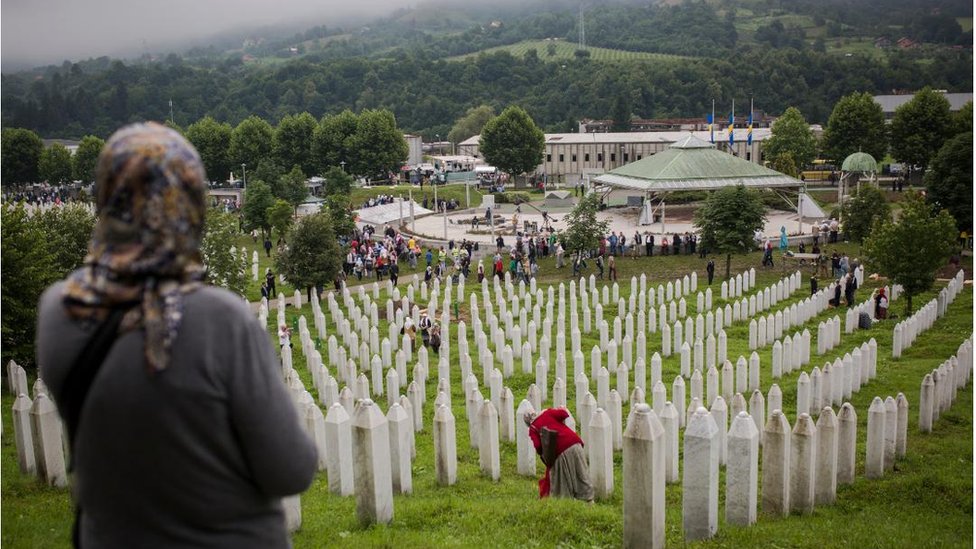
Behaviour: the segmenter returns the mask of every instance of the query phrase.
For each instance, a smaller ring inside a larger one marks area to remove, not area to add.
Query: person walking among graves
[[[662,237],[661,242],[661,254],[665,256],[669,255],[669,243],[667,238],[666,237]]]
[[[270,252],[273,246],[272,242],[271,242],[270,238],[266,237],[264,241],[263,246],[266,252],[266,256],[270,258]]]
[[[396,286],[398,283],[399,267],[397,262],[392,262],[388,268],[390,280],[393,286]]]
[[[153,122],[122,127],[108,140],[97,161],[95,190],[97,219],[84,265],[47,289],[40,299],[36,348],[40,376],[67,427],[77,509],[73,543],[83,547],[163,547],[177,545],[271,548],[290,547],[281,497],[303,492],[316,476],[317,450],[299,421],[266,330],[238,295],[206,284],[200,248],[207,208],[205,170],[197,152],[179,133]]]
[[[261,297],[266,300],[270,300],[268,288],[266,282],[263,282],[261,286]]]
[[[602,255],[598,255],[596,259],[596,265],[598,269],[598,273],[597,278],[602,280],[604,276],[604,264]]]
[[[646,256],[651,257],[653,256],[654,240],[654,236],[649,231],[645,231],[644,240],[646,251]]]
[[[617,269],[615,259],[616,258],[612,255],[608,257],[607,266],[608,264],[608,280],[617,281]]]
[[[715,269],[715,265],[714,260],[709,260],[706,265],[706,268],[708,284],[710,286],[713,281]]]
[[[276,282],[274,273],[272,272],[270,268],[266,268],[265,278],[268,289],[269,295],[269,299],[277,295],[276,286]]]
[[[549,408],[536,415],[530,412],[523,417],[536,451],[542,459],[546,467],[544,476],[539,480],[539,490],[540,498],[551,497],[573,498],[589,502],[593,501],[594,494],[590,480],[581,438],[564,423],[569,417],[569,412],[564,408]]]

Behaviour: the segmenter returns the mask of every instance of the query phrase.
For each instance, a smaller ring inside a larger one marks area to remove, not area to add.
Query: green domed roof
[[[843,162],[842,167],[842,171],[849,172],[861,172],[865,173],[876,172],[878,171],[877,163],[871,155],[861,152],[850,154]]]

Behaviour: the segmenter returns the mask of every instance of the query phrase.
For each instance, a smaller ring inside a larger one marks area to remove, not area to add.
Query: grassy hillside
[[[501,51],[506,51],[517,57],[522,57],[531,49],[535,49],[540,59],[544,61],[561,61],[574,58],[577,44],[563,40],[528,40],[509,45],[491,48],[460,56],[449,57],[448,61],[461,61],[476,57],[482,53],[490,54]],[[591,59],[599,61],[638,60],[655,60],[672,62],[688,58],[683,56],[596,47],[586,47]],[[548,52],[551,45],[555,47],[552,55]]]

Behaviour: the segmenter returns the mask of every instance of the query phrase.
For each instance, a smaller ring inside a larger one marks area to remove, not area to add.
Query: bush
[[[501,204],[518,204],[528,202],[531,200],[529,192],[513,191],[508,192],[498,193],[494,194],[496,203]]]

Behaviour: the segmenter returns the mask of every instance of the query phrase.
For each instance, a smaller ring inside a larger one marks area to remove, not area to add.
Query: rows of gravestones
[[[477,391],[477,378],[471,386],[475,391],[466,390],[465,393],[467,397],[466,407],[468,411],[469,420],[469,435],[471,439],[472,446],[478,446],[480,442],[482,447],[480,459],[482,467],[492,478],[497,478],[498,474],[497,457],[498,452],[497,445],[497,406],[491,401],[487,401],[481,397],[480,391]],[[601,476],[599,469],[602,464],[603,468],[611,461],[606,459],[606,454],[604,453],[602,461],[598,455],[600,447],[607,451],[613,446],[613,442],[617,442],[616,448],[620,448],[622,444],[622,439],[617,429],[613,428],[612,429],[613,433],[606,433],[608,420],[605,413],[602,408],[598,408],[596,413],[592,414],[590,424],[595,426],[594,430],[591,436],[598,440],[610,440],[609,444],[600,445],[592,440],[589,441],[591,462],[591,468],[594,468],[594,479],[596,479],[597,489],[598,496],[601,492],[600,485],[608,479],[612,482],[612,468],[608,475],[605,470]],[[453,438],[449,441],[445,441],[443,435],[439,434],[435,439],[435,444],[445,451],[437,451],[436,464],[445,471],[443,475],[439,471],[438,478],[440,481],[443,477],[445,482],[452,482],[451,473],[452,468],[456,472],[456,457],[453,451],[446,451],[454,449]],[[527,444],[527,436],[525,440],[519,439],[520,458],[524,456],[529,459],[519,459],[519,473],[524,472],[528,474],[530,468],[526,462],[530,460],[532,473],[534,473],[534,455],[531,451],[531,447]],[[529,398],[520,405],[520,410],[519,415],[530,409],[539,409],[541,406],[541,399],[537,387],[530,387]],[[554,403],[563,404],[565,386],[559,383],[560,378],[558,378],[554,389]],[[436,415],[444,419],[447,414],[450,414],[450,406],[449,401],[445,403],[442,399],[437,409],[438,411]],[[610,402],[608,407],[611,411],[611,415],[619,409],[618,398],[614,398],[613,392],[610,393]],[[713,414],[718,414],[718,409],[722,408],[725,403],[717,400],[713,404]],[[507,426],[512,425],[513,421],[505,421],[503,412],[502,431],[511,431]],[[756,391],[753,395],[752,403],[761,402],[762,394]],[[845,379],[843,373],[844,363],[842,362],[838,368],[841,374],[835,377],[841,380]],[[507,402],[512,402],[510,390],[506,389]],[[445,395],[449,398],[450,392],[439,391],[439,398]],[[668,414],[662,410],[661,414],[655,414],[663,417],[677,415],[675,414]],[[495,377],[499,382],[491,384],[500,386],[500,381],[501,375],[496,375]],[[486,424],[484,420],[485,416],[494,420]],[[605,483],[601,491],[605,494],[608,489]],[[533,407],[529,400],[536,401],[537,405]],[[744,402],[740,394],[737,394],[738,400]],[[736,408],[736,404],[737,400],[733,399],[733,408]],[[673,409],[673,405],[666,403],[667,407]],[[587,422],[584,421],[582,428],[586,428]],[[660,395],[664,391],[658,391],[655,396]],[[775,396],[771,395],[770,401],[774,401]],[[854,354],[856,355],[860,349],[855,349]],[[643,391],[638,386],[635,391]],[[492,373],[497,374],[498,370],[496,368]],[[876,349],[873,357],[876,361]],[[642,394],[640,394],[638,400],[642,400]],[[478,416],[482,418],[481,421],[477,421]],[[835,384],[828,384],[827,387],[831,387]],[[602,386],[598,379],[598,387]],[[655,400],[663,400],[663,396]],[[482,401],[491,406],[483,405]],[[435,429],[437,425],[437,421],[435,418]],[[510,420],[512,419],[511,414],[508,414]],[[676,475],[677,468],[673,467]],[[753,404],[753,408],[756,408],[757,404]],[[583,416],[585,412],[577,415]],[[441,459],[446,457],[454,459]],[[851,379],[850,374],[846,378]],[[588,395],[590,398],[592,401],[592,395]],[[849,409],[853,413],[853,407]],[[798,424],[802,422],[798,418]],[[445,449],[445,445],[451,447]],[[527,448],[529,451],[522,451]],[[761,412],[758,417],[762,417]],[[663,421],[667,423],[667,418]],[[584,432],[584,437],[588,436]],[[868,348],[863,350],[867,352]],[[745,408],[740,405],[739,408]],[[856,421],[854,424],[856,430]],[[452,444],[443,444],[449,442]],[[828,380],[830,372],[828,372]],[[803,414],[799,414],[801,418]],[[453,416],[449,419],[453,420]],[[804,425],[808,422],[804,421]],[[495,432],[495,436],[491,435]],[[613,423],[610,423],[611,428]],[[360,386],[365,385],[361,383]]]
[[[609,390],[609,371],[601,365],[596,377],[598,398],[594,400],[582,370],[582,360],[574,361],[577,371],[576,414],[581,420],[580,431],[588,446],[590,466],[598,498],[607,497],[613,490],[612,454],[616,450],[625,450],[625,479],[627,474],[626,434],[623,427],[621,394],[629,396],[633,403],[627,423],[627,432],[634,431],[640,440],[653,439],[658,427],[665,436],[661,446],[664,483],[678,481],[678,430],[684,426],[686,480],[690,471],[706,466],[691,460],[705,453],[689,450],[689,446],[711,448],[711,426],[698,423],[693,430],[691,420],[704,411],[714,425],[718,462],[727,466],[727,476],[735,480],[736,487],[750,488],[748,480],[756,467],[736,461],[743,454],[749,454],[751,432],[755,431],[758,445],[764,440],[782,440],[765,436],[772,423],[779,434],[789,433],[788,422],[782,410],[782,394],[774,384],[765,398],[760,390],[758,356],[754,352],[749,365],[741,357],[733,379],[731,363],[724,361],[720,396],[717,371],[713,363],[709,369],[708,398],[710,411],[702,407],[701,371],[705,359],[698,359],[702,347],[700,337],[696,342],[695,372],[691,375],[691,403],[685,415],[683,375],[677,376],[672,388],[677,407],[668,399],[661,377],[660,358],[652,359],[652,407],[644,404],[644,385],[636,382],[644,376],[635,376],[635,389],[630,395],[620,379],[628,380],[626,359],[618,367],[617,389]],[[337,383],[328,373],[303,317],[298,320],[303,352],[321,401],[329,407],[325,417],[309,392],[305,389],[292,365],[290,347],[282,347],[282,365],[284,378],[292,393],[295,407],[320,451],[320,468],[327,471],[330,490],[343,495],[357,494],[357,515],[365,522],[387,522],[392,519],[392,492],[411,493],[411,460],[416,457],[415,433],[423,430],[423,406],[426,401],[427,371],[426,347],[418,349],[418,362],[405,395],[400,395],[400,379],[406,379],[405,365],[410,346],[399,348],[397,368],[390,368],[385,379],[388,412],[384,415],[370,398],[369,381],[362,372],[357,378],[353,375],[357,370],[355,362],[349,358],[344,381],[355,381],[355,394],[347,386],[336,392]],[[525,429],[515,429],[516,419],[528,411],[541,409],[546,397],[542,392],[548,385],[548,374],[539,375],[539,370],[547,367],[542,357],[535,366],[538,384],[530,385],[527,399],[522,401],[517,413],[513,413],[514,398],[509,387],[502,388],[503,374],[495,367],[488,375],[491,399],[483,399],[469,361],[463,391],[471,446],[478,448],[481,468],[490,477],[497,480],[500,476],[499,439],[517,442],[519,474],[535,475],[535,454]],[[40,379],[35,384],[33,402],[28,396],[26,372],[12,362],[7,366],[12,388],[17,397],[14,407],[14,423],[20,467],[26,472],[35,472],[49,484],[66,486],[64,432],[56,410]],[[873,377],[877,359],[877,347],[873,339],[833,363],[826,365],[819,376],[815,367],[810,377],[802,372],[797,383],[797,417],[793,435],[803,437],[818,429],[830,431],[833,413],[830,403],[838,405],[869,378]],[[456,430],[451,405],[450,367],[446,360],[450,339],[448,335],[440,350],[438,392],[434,416],[435,469],[438,482],[452,484],[457,480]],[[889,398],[881,403],[881,410],[873,402],[869,415],[869,476],[877,474],[876,463],[891,464],[892,460],[878,461],[877,454],[878,433],[884,432],[882,459],[891,458],[887,454],[890,440],[896,450],[904,447],[904,434],[907,421],[907,400],[900,393],[897,399]],[[928,396],[924,380],[920,399],[923,431],[926,417],[935,418],[951,403],[950,387],[964,387],[970,373],[972,360],[971,342],[960,347],[960,354],[925,378],[932,378],[933,391]],[[371,347],[360,346],[360,366],[369,365],[373,378],[374,394],[382,394],[383,377],[374,374],[390,363],[388,342],[384,340],[380,358],[374,354],[372,360],[364,360],[362,356],[377,348],[377,307],[364,300],[364,310],[369,310],[369,316],[359,312],[348,289],[343,289],[343,299],[347,313],[354,318]],[[785,455],[805,466],[804,471],[829,468],[808,455],[826,455],[821,446],[814,452],[800,437],[796,452],[764,448],[764,509],[766,497],[765,478],[775,478],[777,467],[767,466],[766,451],[771,453],[770,465],[779,463]],[[929,327],[936,317],[941,317],[961,288],[961,275],[940,293],[936,305],[917,315],[919,326]],[[355,343],[356,334],[344,318],[333,295],[328,294],[330,314],[344,340]],[[856,440],[856,415],[850,404],[844,404],[839,417],[841,440]],[[792,338],[800,341],[799,361],[780,359],[780,370],[790,371],[809,359],[809,333]],[[286,498],[285,505],[290,527],[297,528],[300,523],[300,496]],[[566,388],[559,371],[559,360],[557,356],[557,375],[551,398],[553,405],[567,405]],[[796,318],[792,310],[787,318],[810,319],[812,315],[806,307],[818,312],[825,293],[801,302],[800,316]],[[320,339],[326,335],[326,319],[315,295],[311,303],[316,332]],[[781,299],[799,286],[799,275],[794,275],[774,285]],[[852,450],[839,453],[837,469],[852,477]],[[705,526],[690,524],[685,531],[709,531],[714,513],[704,513],[709,520]],[[695,495],[702,490],[688,485],[685,506],[696,504]],[[458,328],[458,344],[467,347],[464,323],[460,322]],[[619,327],[612,341],[606,335],[600,338],[610,353],[619,334]],[[815,426],[806,409],[819,410],[826,405]],[[279,295],[278,322],[284,324],[284,297]],[[748,501],[749,491],[730,490],[726,497],[743,497]],[[389,301],[387,318],[402,319],[406,304],[391,315]],[[870,419],[886,412],[885,430]],[[449,304],[445,303],[442,321],[448,334]],[[297,310],[302,308],[302,293],[296,292],[293,303]],[[768,402],[769,413],[765,430],[759,429]],[[826,337],[839,339],[837,321]],[[487,284],[482,284],[486,309],[490,312]],[[330,363],[343,347],[330,347]],[[752,391],[747,412],[743,392]],[[477,333],[481,330],[479,317],[472,311]],[[594,361],[602,360],[603,353],[595,346]],[[798,466],[791,461],[781,469],[794,471]],[[773,362],[776,362],[777,345],[784,346],[777,340],[773,347]],[[796,488],[804,493],[811,482],[804,482]],[[596,296],[595,284],[591,278],[590,295]],[[552,313],[551,297],[547,305],[547,318]],[[746,428],[740,419],[748,419],[753,429]],[[435,302],[438,290],[436,282],[431,302]],[[581,279],[580,290],[585,303],[584,283]],[[728,428],[729,408],[732,412],[732,427]],[[486,346],[484,335],[480,333],[479,344]],[[661,479],[653,475],[648,481],[653,484]],[[512,284],[506,280],[506,290],[513,292]],[[267,303],[258,315],[267,315]],[[463,298],[463,281],[457,294]],[[600,324],[605,334],[607,325],[604,320]],[[496,296],[502,290],[496,280]],[[572,319],[576,319],[576,307],[572,307]],[[499,309],[504,310],[504,300],[499,300]],[[736,467],[728,468],[730,456]],[[706,504],[714,499],[708,491]],[[778,492],[774,489],[768,492],[772,498]],[[503,368],[510,374],[511,368],[503,363]],[[682,375],[687,370],[682,359]],[[770,505],[783,504],[781,498]],[[755,500],[754,482],[750,489]],[[580,355],[579,348],[574,348],[574,355]],[[731,291],[727,296],[742,295]],[[571,283],[571,297],[576,295]],[[846,421],[853,426],[845,430]],[[797,482],[791,475],[791,486]],[[374,285],[374,298],[379,296]],[[732,523],[740,518],[728,518]],[[495,323],[496,334],[501,330]],[[640,367],[639,358],[634,370]],[[361,286],[360,298],[365,294]],[[399,289],[393,289],[393,298]]]
[[[952,303],[962,289],[964,282],[964,273],[961,269],[938,294],[936,298],[927,303],[908,318],[896,324],[893,331],[892,357],[896,358],[900,357],[902,352],[913,344],[919,334],[930,328],[937,318],[944,315],[948,305]]]

